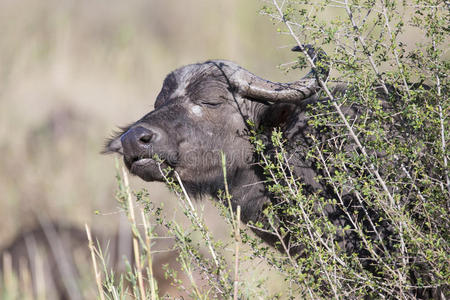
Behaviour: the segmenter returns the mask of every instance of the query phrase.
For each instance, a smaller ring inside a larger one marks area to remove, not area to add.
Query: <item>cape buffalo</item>
[[[217,197],[219,191],[224,189],[223,172],[220,153],[224,153],[227,161],[227,183],[232,196],[231,203],[234,209],[239,205],[241,209],[241,218],[243,222],[264,222],[263,209],[268,203],[274,203],[274,196],[263,186],[266,178],[255,154],[254,148],[249,139],[250,126],[248,120],[257,128],[265,128],[260,138],[270,141],[273,128],[281,128],[286,139],[290,141],[291,162],[294,167],[294,174],[302,180],[305,190],[311,193],[319,192],[330,198],[333,194],[328,187],[316,180],[318,172],[305,155],[313,143],[306,137],[313,132],[317,134],[319,129],[309,125],[308,106],[328,99],[320,99],[318,95],[319,90],[318,76],[328,76],[326,54],[307,45],[308,54],[316,61],[321,61],[317,68],[300,80],[292,83],[276,83],[261,78],[230,61],[214,60],[184,66],[170,73],[165,79],[161,90],[155,102],[155,109],[124,129],[107,142],[104,153],[118,153],[122,155],[126,166],[131,172],[146,181],[163,181],[162,169],[170,167],[178,173],[189,194],[197,198],[204,196]],[[332,220],[341,226],[349,224],[342,217],[336,207],[328,206],[327,213]],[[279,239],[263,230],[251,228],[269,244],[273,244]],[[350,251],[354,251],[357,243],[356,239],[347,238],[344,247]],[[356,112],[353,108],[348,108],[346,113],[353,116]],[[338,93],[344,89],[338,85],[333,92]],[[298,252],[299,248],[293,247],[289,251]],[[293,51],[299,51],[297,46]],[[155,161],[155,155],[160,159]]]

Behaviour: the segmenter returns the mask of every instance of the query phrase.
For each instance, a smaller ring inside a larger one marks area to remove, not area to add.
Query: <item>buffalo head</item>
[[[161,170],[169,166],[179,174],[190,193],[195,195],[208,194],[214,196],[223,185],[223,179],[220,152],[227,156],[227,166],[231,188],[244,185],[251,182],[256,177],[253,165],[253,150],[248,138],[247,120],[252,121],[256,126],[263,125],[267,127],[279,126],[286,122],[296,106],[301,102],[315,95],[318,85],[315,76],[310,75],[296,82],[288,83],[276,83],[260,78],[232,62],[219,60],[213,60],[185,66],[170,73],[166,78],[155,103],[155,109],[124,129],[107,143],[105,152],[116,152],[122,154],[125,164],[130,172],[147,181],[163,181]],[[250,195],[244,203],[232,203],[251,207]],[[245,190],[241,194],[248,194]]]

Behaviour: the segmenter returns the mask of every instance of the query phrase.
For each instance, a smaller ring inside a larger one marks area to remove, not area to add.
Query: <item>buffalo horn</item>
[[[271,102],[284,102],[288,103],[297,102],[312,96],[319,89],[319,85],[315,77],[308,77],[292,83],[279,83],[268,81],[257,76],[244,69],[240,68],[230,77],[231,83],[241,95],[247,98],[263,100]]]
[[[239,94],[247,98],[262,100],[270,102],[278,102],[293,103],[300,101],[309,97],[316,93],[320,88],[317,78],[315,69],[313,70],[304,77],[298,81],[290,83],[276,83],[263,79],[236,65],[236,68],[232,68],[231,72],[227,72],[229,75],[230,84],[239,92]],[[322,50],[317,51],[310,45],[304,45],[305,49],[315,62],[320,61],[320,63],[325,66],[318,69],[318,73],[322,76],[327,77],[329,72],[326,53]],[[299,51],[299,46],[292,48],[292,51]]]

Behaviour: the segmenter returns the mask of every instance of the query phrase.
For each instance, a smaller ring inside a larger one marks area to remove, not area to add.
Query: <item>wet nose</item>
[[[136,155],[143,155],[144,151],[148,150],[150,144],[151,144],[157,139],[158,135],[157,131],[145,128],[140,126],[129,129],[121,138],[121,141],[125,154],[130,154],[131,156]]]

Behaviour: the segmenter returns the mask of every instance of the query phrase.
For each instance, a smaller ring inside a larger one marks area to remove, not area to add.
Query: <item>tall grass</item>
[[[240,271],[239,266],[240,235],[239,224],[240,220],[239,209],[237,215],[226,208],[226,213],[231,215],[230,233],[235,237],[234,250],[234,270],[230,269],[229,261],[224,251],[229,246],[213,238],[211,231],[205,225],[204,216],[194,205],[188,194],[187,194],[179,177],[173,178],[166,177],[168,186],[175,192],[178,197],[181,208],[193,227],[193,229],[186,229],[180,224],[173,220],[166,220],[161,213],[162,207],[155,207],[148,197],[147,191],[131,194],[127,172],[122,168],[121,176],[117,175],[119,188],[117,198],[121,206],[128,215],[133,235],[133,241],[134,261],[127,262],[128,268],[127,273],[118,279],[112,271],[107,269],[104,251],[95,246],[90,234],[89,228],[85,226],[89,237],[94,270],[97,280],[100,297],[110,299],[124,299],[128,297],[135,299],[164,299],[169,296],[158,294],[157,282],[153,276],[152,252],[151,245],[158,237],[154,234],[151,220],[155,227],[156,223],[166,226],[168,231],[175,239],[175,248],[178,254],[177,260],[180,265],[180,271],[167,267],[166,274],[179,290],[180,294],[197,299],[226,298],[232,295],[233,299],[238,299],[240,287],[243,285],[239,280]],[[183,272],[186,279],[182,281],[178,272]]]

